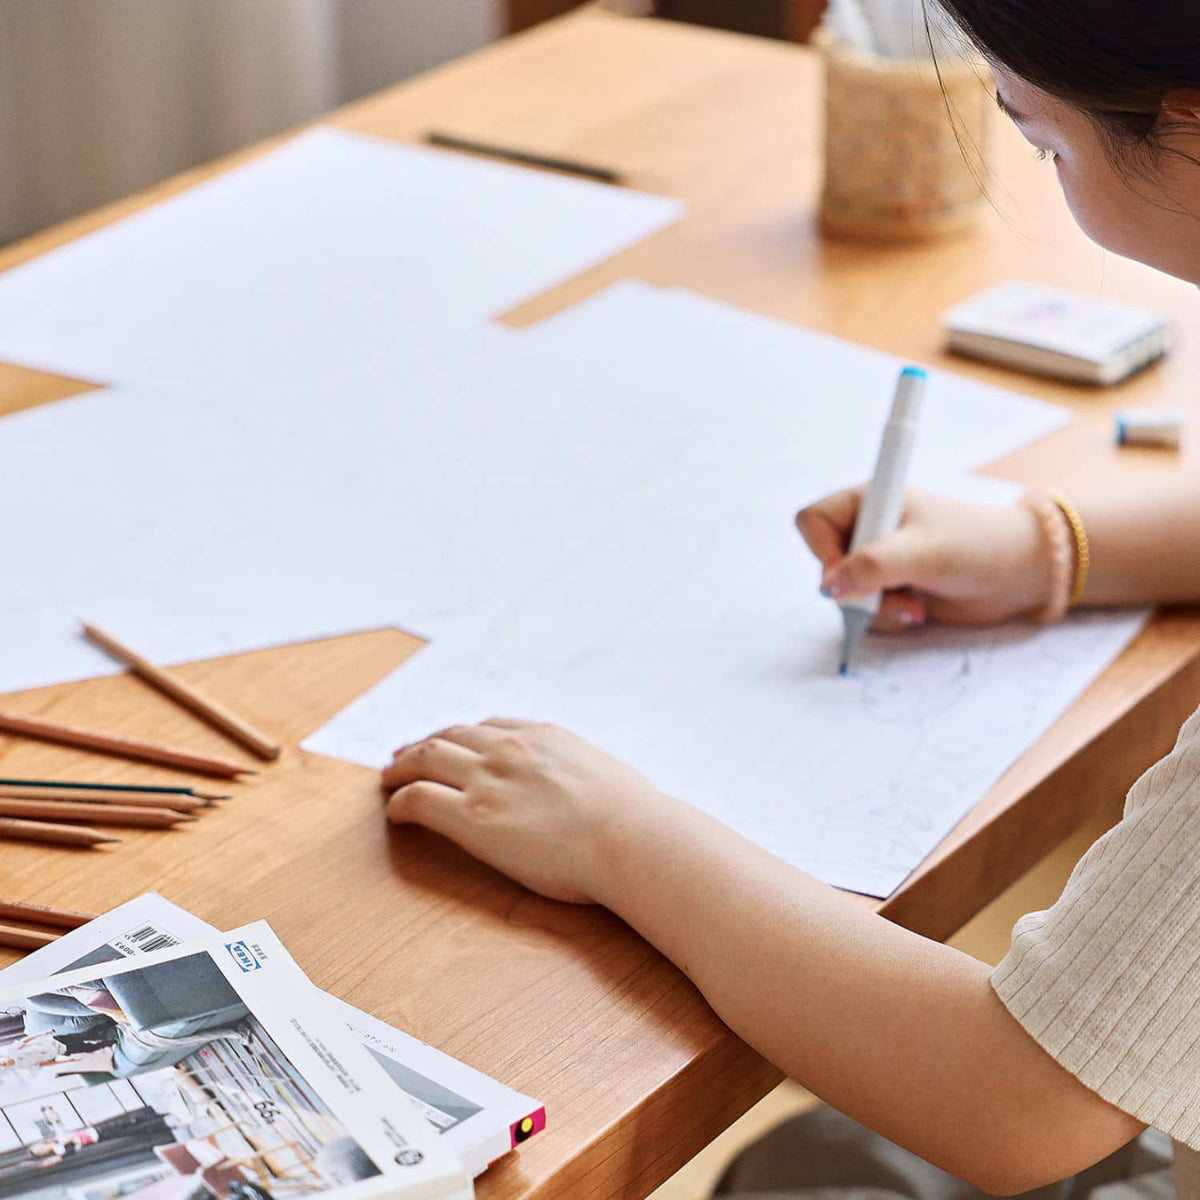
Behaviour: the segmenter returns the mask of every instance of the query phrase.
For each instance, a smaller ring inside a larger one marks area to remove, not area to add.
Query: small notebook
[[[1171,323],[1159,313],[1068,291],[1029,284],[1010,283],[987,290],[948,311],[943,317],[950,350],[1041,375],[1100,385],[1116,384],[1166,354],[1172,345]]]

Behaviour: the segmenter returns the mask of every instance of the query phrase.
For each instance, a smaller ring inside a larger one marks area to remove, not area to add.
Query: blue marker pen
[[[849,548],[850,554],[894,532],[900,524],[908,475],[927,378],[925,370],[909,366],[901,371],[889,418],[884,430],[873,476],[863,498]],[[859,643],[880,609],[881,594],[849,600],[841,604],[844,626],[841,674],[848,672]]]

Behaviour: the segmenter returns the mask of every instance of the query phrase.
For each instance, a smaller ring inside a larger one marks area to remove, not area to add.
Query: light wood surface
[[[13,898],[97,911],[153,887],[223,927],[266,916],[317,983],[547,1103],[550,1128],[480,1180],[479,1197],[642,1197],[773,1085],[779,1076],[721,1026],[686,979],[607,913],[541,902],[425,832],[387,830],[373,772],[297,753],[296,742],[420,647],[418,640],[392,629],[184,666],[177,673],[282,739],[283,756],[180,838],[129,832],[123,845],[87,855],[2,843],[4,891]],[[818,64],[806,49],[672,24],[582,13],[551,23],[338,114],[342,126],[417,142],[430,127],[611,164],[635,186],[684,198],[687,219],[507,316],[523,326],[626,276],[691,287],[736,304],[1070,405],[1078,418],[1072,428],[998,465],[999,474],[1067,489],[1196,467],[1190,449],[1182,457],[1114,450],[1110,419],[1116,406],[1172,402],[1195,416],[1200,349],[1186,337],[1171,360],[1115,393],[1084,391],[945,358],[936,314],[996,279],[1019,278],[1078,286],[1164,308],[1190,323],[1199,315],[1195,291],[1093,249],[1071,225],[1049,168],[998,123],[994,158],[1003,187],[979,234],[932,246],[875,246],[824,240],[814,232],[820,144]],[[1117,793],[1166,748],[1200,692],[1200,621],[1189,612],[1160,618],[996,787],[882,911],[931,936],[947,935]],[[5,708],[50,720],[124,730],[216,754],[221,738],[126,676],[9,696]],[[71,750],[0,738],[3,775],[175,783],[177,777]],[[7,266],[188,184],[204,170],[32,240],[0,259]],[[0,369],[0,410],[13,410],[73,393],[79,385],[7,366]]]

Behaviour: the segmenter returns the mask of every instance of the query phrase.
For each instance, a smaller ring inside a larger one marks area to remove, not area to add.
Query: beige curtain
[[[501,25],[498,0],[0,0],[0,241],[10,240],[148,185],[175,172],[271,134],[492,40]]]

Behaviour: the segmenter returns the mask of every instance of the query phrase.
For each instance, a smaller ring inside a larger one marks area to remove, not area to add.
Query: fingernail
[[[922,626],[925,622],[926,618],[924,612],[909,610],[901,610],[898,614],[898,619],[902,625],[914,627]]]
[[[840,599],[845,592],[845,587],[839,582],[833,581],[825,584],[825,593],[827,597],[835,600]]]

